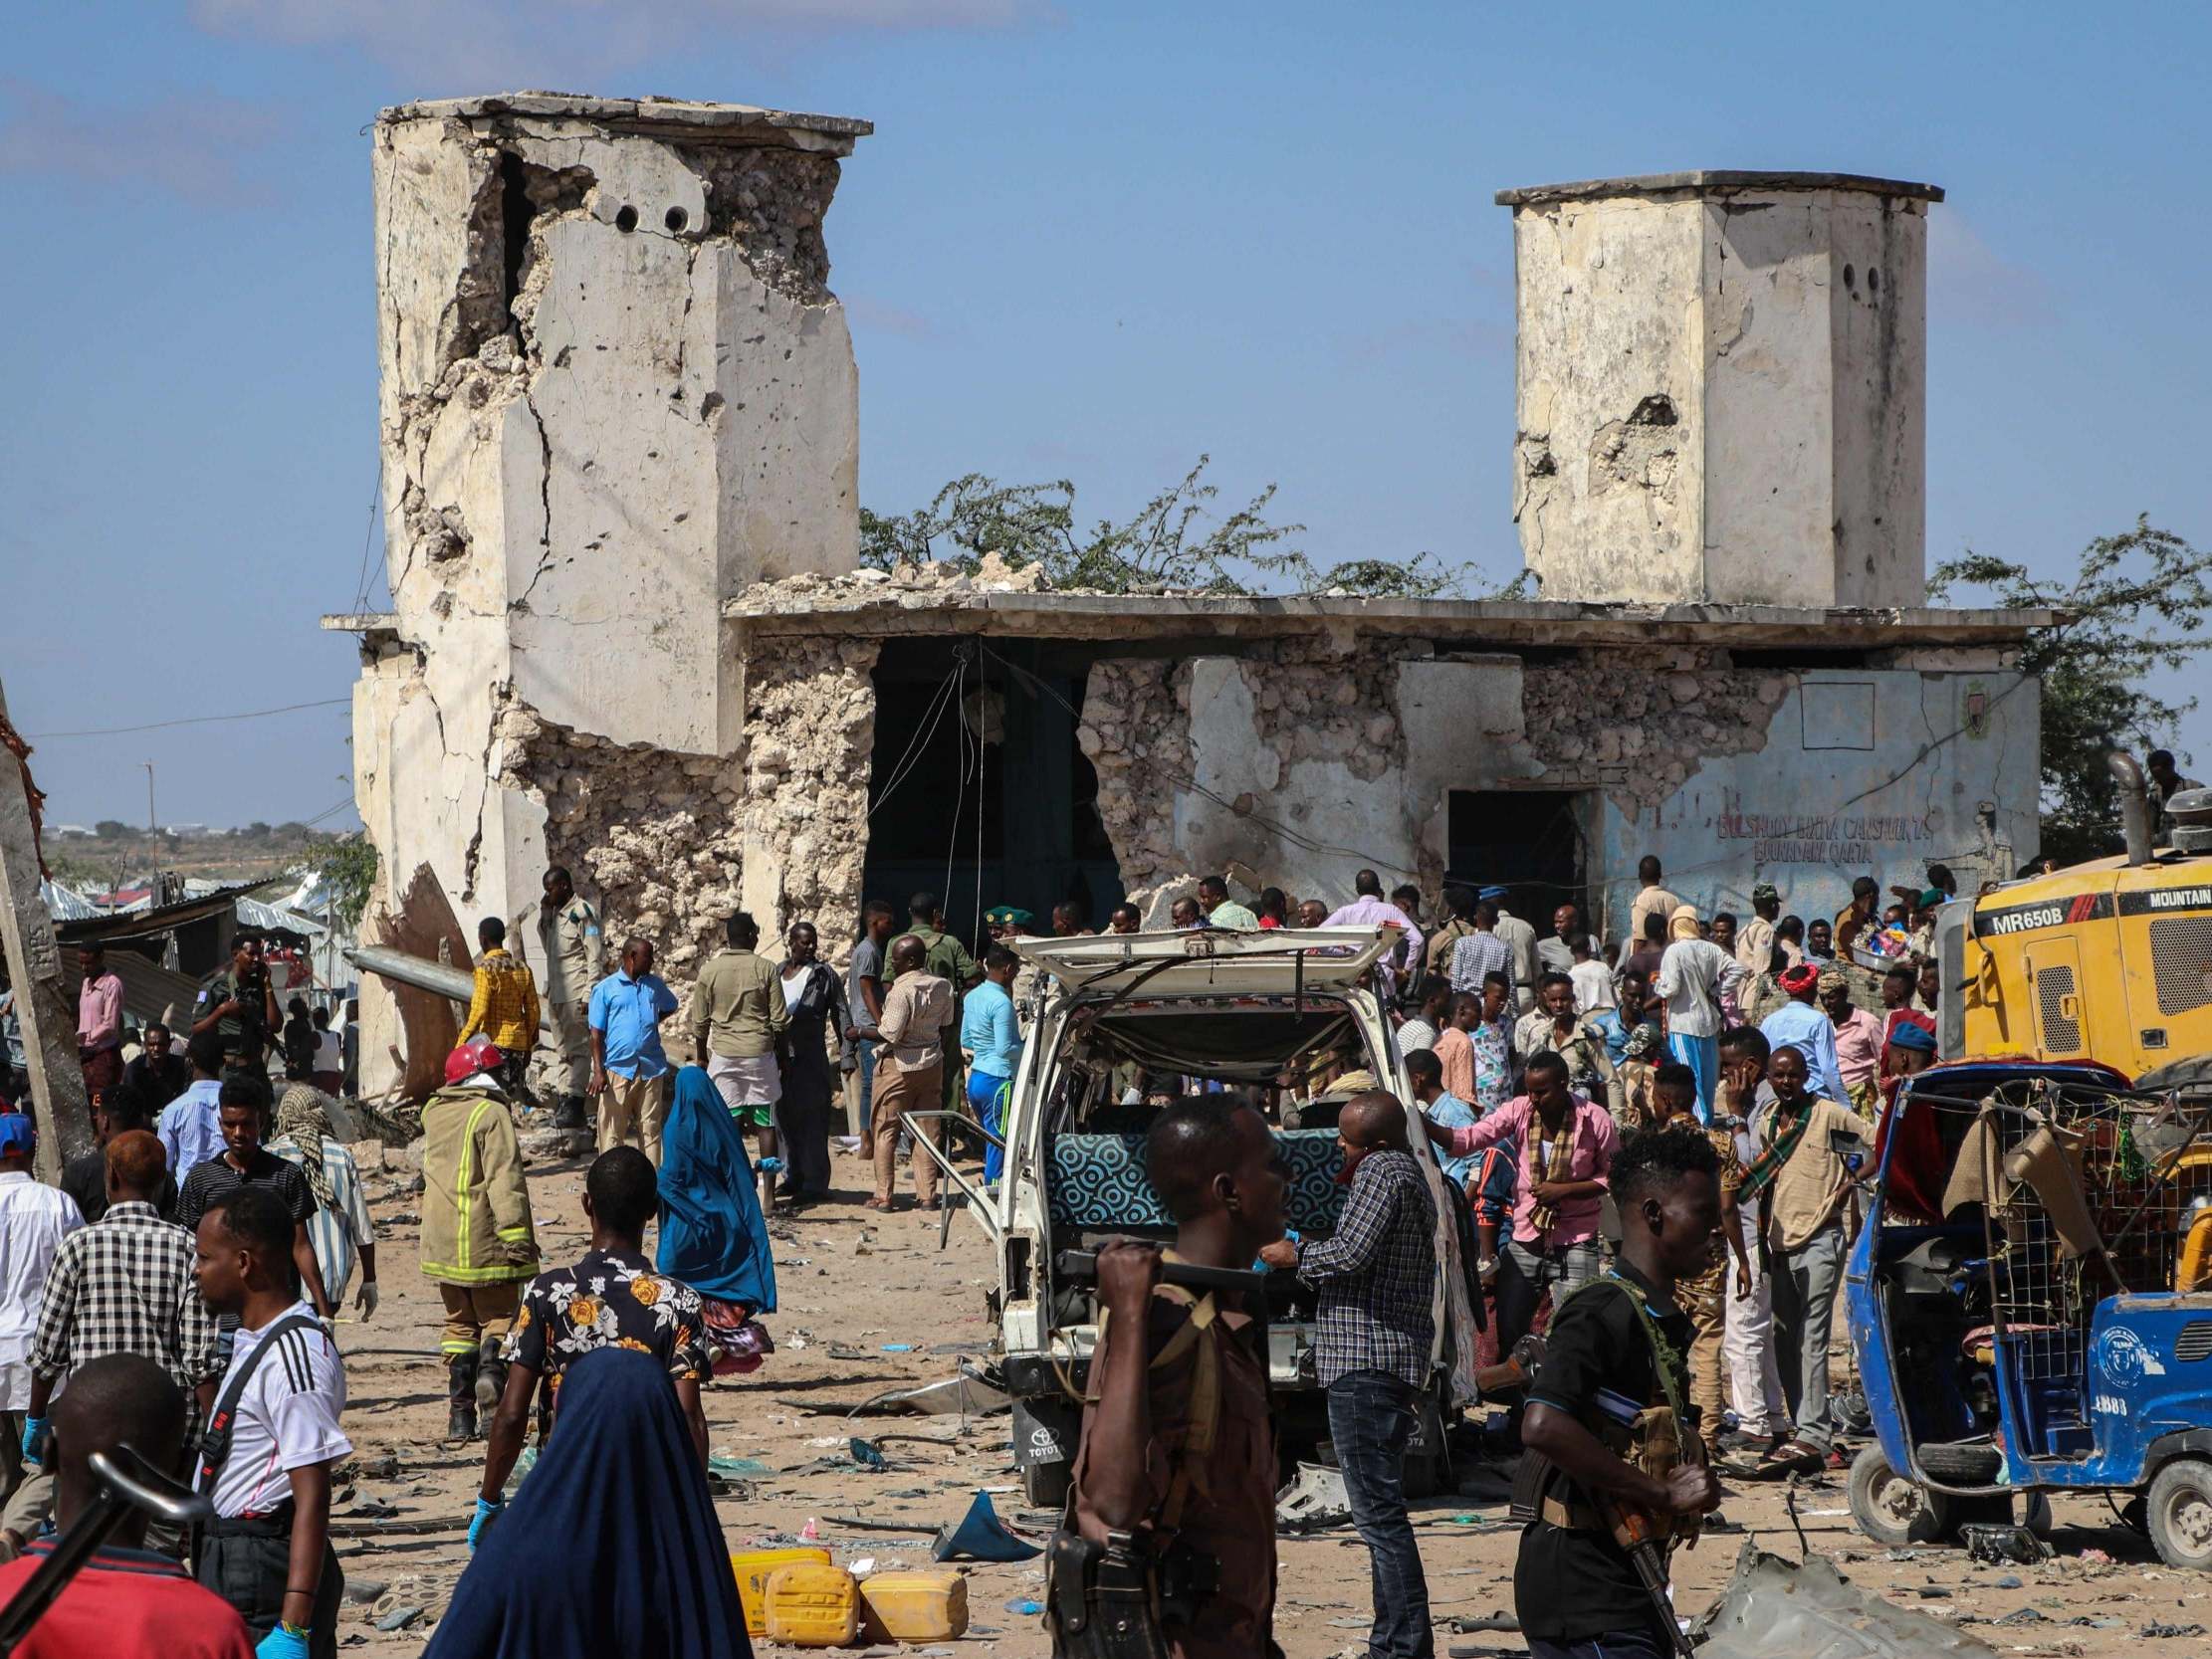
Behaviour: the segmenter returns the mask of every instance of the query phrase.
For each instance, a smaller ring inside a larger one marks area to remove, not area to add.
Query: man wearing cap
[[[1849,1100],[1838,1063],[1835,1025],[1816,1003],[1823,971],[1808,961],[1786,969],[1778,982],[1790,1001],[1763,1020],[1760,1027],[1771,1048],[1793,1047],[1804,1055],[1811,1088],[1816,1097],[1842,1104]]]
[[[1901,1081],[1924,1070],[1936,1061],[1936,1036],[1928,1026],[1915,1022],[1924,1016],[1913,1015],[1897,1025],[1883,1052],[1880,1097],[1884,1109],[1893,1104]]]
[[[32,1173],[37,1136],[31,1118],[15,1113],[0,1114],[0,1410],[7,1420],[0,1427],[0,1479],[11,1494],[23,1476],[19,1452],[37,1452],[24,1433],[34,1385],[31,1356],[44,1295],[56,1256],[65,1238],[86,1224],[75,1202],[65,1192],[37,1181]]]
[[[481,1039],[448,1055],[445,1086],[431,1096],[422,1111],[424,1184],[420,1244],[421,1272],[437,1286],[446,1315],[441,1347],[449,1370],[449,1440],[464,1441],[477,1435],[479,1414],[496,1406],[506,1383],[501,1348],[515,1321],[522,1286],[540,1270],[533,1217],[514,1122],[496,1073],[501,1051]]]
[[[1775,923],[1780,914],[1779,893],[1773,883],[1760,882],[1753,885],[1751,896],[1752,917],[1739,927],[1735,946],[1735,956],[1753,978],[1768,971],[1775,942]]]
[[[1842,1103],[1863,1116],[1872,1116],[1879,1098],[1877,1084],[1883,1033],[1880,1021],[1870,1011],[1853,1005],[1848,976],[1838,967],[1822,969],[1817,982],[1818,1001],[1834,1025],[1838,1075],[1847,1095]]]

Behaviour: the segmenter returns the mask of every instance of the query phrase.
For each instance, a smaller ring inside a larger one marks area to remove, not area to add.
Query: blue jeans
[[[1530,1659],[1671,1659],[1673,1647],[1654,1629],[1638,1627],[1569,1642],[1555,1641],[1530,1636],[1525,1638]]]
[[[1402,1489],[1405,1454],[1415,1422],[1416,1388],[1395,1374],[1377,1370],[1346,1372],[1327,1386],[1330,1435],[1348,1493],[1354,1525],[1370,1551],[1374,1617],[1367,1648],[1372,1659],[1433,1659],[1435,1651],[1425,1574]]]
[[[1669,1033],[1666,1046],[1672,1059],[1690,1068],[1696,1079],[1698,1099],[1697,1116],[1700,1122],[1709,1122],[1719,1079],[1718,1038],[1714,1036],[1688,1036]]]
[[[1010,1079],[997,1077],[970,1068],[966,1093],[980,1125],[990,1135],[1002,1139],[1004,1130],[1004,1113],[1010,1094]],[[984,1166],[984,1180],[987,1185],[996,1184],[1001,1177],[1004,1155],[1002,1146],[996,1141],[987,1141]]]
[[[876,1036],[872,1033],[864,1033],[856,1045],[859,1067],[860,1122],[863,1135],[868,1134],[872,1128],[872,1105],[873,1079],[876,1065],[875,1052]]]

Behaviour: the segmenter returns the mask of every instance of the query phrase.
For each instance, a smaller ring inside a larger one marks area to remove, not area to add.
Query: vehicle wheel
[[[2055,1528],[2054,1513],[2048,1493],[2038,1490],[2027,1495],[2023,1518],[2019,1524],[2037,1538],[2048,1540]]]
[[[2003,1467],[2003,1456],[1992,1443],[1983,1440],[1951,1443],[1927,1443],[1915,1447],[1915,1459],[1928,1476],[1938,1481],[1961,1485],[1987,1485],[1998,1479]]]
[[[2185,1457],[2166,1464],[2151,1483],[2146,1498],[2148,1534],[2161,1558],[2173,1568],[2191,1570],[2212,1569],[2212,1463]]]
[[[1942,1536],[1947,1520],[1943,1499],[1902,1476],[1889,1466],[1879,1445],[1870,1444],[1859,1452],[1852,1465],[1849,1482],[1849,1503],[1855,1523],[1872,1541],[1888,1548],[1930,1543]]]

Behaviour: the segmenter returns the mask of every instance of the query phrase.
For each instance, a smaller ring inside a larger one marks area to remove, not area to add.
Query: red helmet
[[[501,1059],[501,1052],[485,1038],[480,1036],[450,1052],[445,1067],[445,1082],[449,1085],[458,1083],[498,1065]]]

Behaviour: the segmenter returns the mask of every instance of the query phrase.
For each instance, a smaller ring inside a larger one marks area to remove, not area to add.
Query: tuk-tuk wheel
[[[1940,1495],[1929,1492],[1891,1468],[1878,1444],[1869,1444],[1858,1453],[1850,1471],[1849,1502],[1855,1523],[1872,1541],[1889,1548],[1931,1543],[1943,1536],[1947,1521],[1945,1502]]]
[[[2212,1463],[2193,1458],[2180,1458],[2164,1465],[2151,1483],[2146,1498],[2148,1533],[2157,1553],[2167,1564],[2178,1569],[2212,1570]]]

